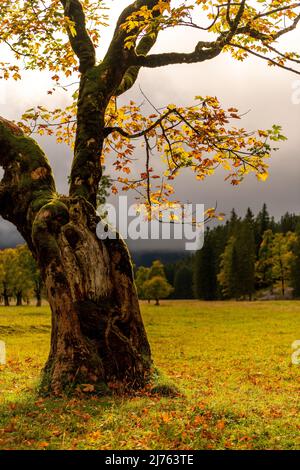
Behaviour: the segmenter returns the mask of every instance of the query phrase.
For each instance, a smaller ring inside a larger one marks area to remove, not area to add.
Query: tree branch
[[[227,17],[228,29],[219,34],[216,40],[211,42],[199,41],[193,51],[189,53],[172,52],[159,54],[148,54],[156,40],[159,28],[155,32],[156,22],[151,26],[145,35],[137,44],[141,30],[138,26],[129,32],[122,27],[133,13],[137,13],[135,20],[139,19],[138,12],[144,6],[152,9],[158,4],[160,0],[136,0],[123,10],[119,17],[111,43],[101,64],[93,66],[94,62],[90,62],[90,69],[82,75],[78,102],[77,131],[71,175],[70,195],[85,197],[91,204],[96,205],[96,197],[102,172],[100,156],[103,148],[103,140],[112,132],[118,132],[125,138],[136,138],[144,136],[156,126],[161,124],[165,116],[161,116],[159,120],[143,131],[131,135],[119,127],[104,128],[106,108],[111,97],[124,93],[135,83],[141,67],[156,67],[184,63],[188,64],[202,62],[213,58],[219,55],[227,44],[238,47],[234,42],[234,37],[240,34],[245,34],[267,44],[276,40],[279,36],[296,28],[299,21],[298,16],[288,27],[273,35],[258,31],[248,23],[249,19],[244,14],[247,0],[243,0],[238,4],[230,1],[223,5],[218,5],[218,9],[227,6]],[[61,1],[66,5],[82,5],[77,0]],[[134,41],[132,48],[125,47],[129,36],[133,36]],[[237,11],[233,16],[232,5],[238,6]],[[265,60],[272,60],[254,53]],[[84,24],[84,15],[81,23],[76,24]],[[260,12],[256,15],[266,15]]]
[[[230,23],[230,27],[229,31],[221,33],[216,41],[212,42],[207,42],[199,41],[196,46],[194,51],[190,53],[177,53],[173,52],[167,53],[149,55],[145,57],[135,57],[135,65],[137,65],[151,68],[174,64],[180,64],[184,63],[188,64],[201,62],[215,57],[220,54],[223,48],[232,38],[236,33],[245,9],[246,0],[242,0],[235,18]]]
[[[194,51],[190,53],[179,53],[173,52],[158,54],[152,54],[145,57],[143,56],[139,56],[135,57],[134,62],[136,66],[143,67],[147,67],[152,68],[164,66],[174,64],[188,64],[202,62],[213,58],[220,54],[223,46],[220,42],[206,42],[200,41],[196,46]]]
[[[157,4],[159,0],[137,0],[121,12],[111,43],[102,62],[88,70],[81,79],[78,103],[76,138],[74,152],[74,158],[71,171],[70,182],[70,195],[84,197],[95,207],[96,203],[99,184],[102,174],[101,161],[100,157],[102,150],[104,136],[104,118],[106,109],[111,97],[116,95],[117,91],[120,87],[125,74],[132,65],[132,58],[135,54],[135,50],[128,50],[125,45],[128,34],[121,26],[132,13],[139,10],[143,5],[151,8]],[[123,90],[127,89],[131,86],[127,76]],[[134,72],[132,81],[136,79],[138,71],[131,71],[130,73]],[[144,40],[140,47],[147,47]]]
[[[118,89],[115,96],[119,96],[129,90],[133,86],[137,79],[139,72],[141,68],[140,66],[131,66],[126,72]],[[156,34],[150,35],[145,35],[140,41],[135,51],[135,56],[146,56],[149,52],[156,42],[158,35],[157,31]]]
[[[125,72],[121,82],[115,94],[118,96],[124,93],[131,88],[136,81],[141,67],[133,63],[133,58],[136,56],[146,56],[154,45],[157,39],[158,31],[154,32],[154,34],[147,34],[143,37],[135,48],[129,50],[124,47],[128,36],[136,34],[138,30],[134,30],[129,33],[124,30],[122,26],[131,15],[139,10],[144,6],[152,8],[159,3],[159,0],[137,0],[124,9],[118,19],[114,35],[104,60],[109,60],[113,57],[118,57],[119,59],[125,67]],[[160,15],[159,11],[154,13],[154,17]]]
[[[55,185],[50,166],[44,153],[34,140],[24,135],[22,131],[15,124],[0,117],[0,165],[4,170],[4,175],[0,184],[0,215],[14,224],[28,243],[32,245],[31,238],[32,225],[38,211],[55,196]]]
[[[113,57],[117,57],[129,60],[131,58],[135,55],[135,50],[133,49],[130,50],[125,48],[125,44],[127,39],[129,35],[133,35],[138,31],[133,30],[129,33],[122,28],[122,26],[126,21],[133,13],[138,12],[144,5],[150,9],[159,3],[159,0],[136,0],[131,4],[124,9],[120,15],[117,22],[113,37],[105,57],[104,61]]]
[[[294,8],[300,7],[300,3],[296,3],[291,5],[279,7],[275,9],[260,13],[254,17],[254,20],[259,19],[259,18],[269,16],[275,13],[280,12]]]
[[[174,113],[174,109],[170,109],[165,113],[157,120],[150,126],[146,129],[135,134],[130,134],[120,127],[116,126],[114,127],[107,127],[105,130],[105,135],[106,137],[112,133],[117,132],[121,135],[126,138],[133,139],[139,138],[146,135],[152,130],[156,127],[166,118],[172,113]]]
[[[61,0],[64,10],[65,16],[69,18],[74,24],[76,33],[75,36],[69,28],[68,30],[68,34],[71,46],[74,52],[78,58],[80,63],[79,68],[80,72],[84,73],[90,68],[94,66],[96,59],[94,46],[90,37],[86,29],[85,20],[85,16],[81,2],[78,0]]]
[[[187,53],[179,53],[173,52],[137,57],[134,58],[134,64],[135,66],[152,68],[174,64],[186,64],[202,62],[218,56],[225,45],[229,45],[232,38],[239,34],[244,34],[264,42],[266,47],[272,50],[268,43],[275,41],[283,35],[296,29],[300,21],[300,14],[294,19],[291,25],[279,31],[271,36],[261,32],[249,25],[239,27],[246,5],[245,0],[240,3],[238,12],[233,20],[229,18],[229,10],[232,2],[227,3],[227,21],[231,28],[226,32],[222,32],[217,40],[213,42],[207,42],[199,41],[193,52]],[[265,57],[263,55],[256,53],[245,47],[237,44],[230,44],[235,47],[239,47],[258,57],[268,61],[280,67],[298,74],[296,70],[279,64],[271,58]],[[266,17],[278,12],[284,11],[290,8],[299,8],[300,4],[296,3],[287,7],[285,6],[256,15],[253,19],[258,19],[262,17]],[[277,51],[278,54],[284,56],[284,55]]]
[[[300,75],[300,71],[298,71],[295,69],[286,66],[277,62],[273,59],[269,57],[263,55],[257,52],[256,52],[249,48],[241,45],[240,44],[230,43],[231,46],[237,48],[241,49],[255,56],[268,62],[273,65],[283,69],[294,73],[298,75]],[[270,47],[267,44],[266,47]]]
[[[290,26],[283,29],[278,32],[277,34],[273,35],[274,40],[278,39],[280,37],[285,34],[294,30],[295,30],[300,20],[300,13],[294,20],[292,24]]]

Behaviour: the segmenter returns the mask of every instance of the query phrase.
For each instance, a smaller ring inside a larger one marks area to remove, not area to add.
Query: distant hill
[[[150,267],[153,261],[158,259],[164,264],[172,263],[177,261],[187,256],[185,251],[146,251],[136,251],[131,250],[131,255],[135,264],[137,267],[141,266]]]
[[[137,267],[142,266],[150,267],[153,261],[159,259],[163,264],[167,264],[175,262],[185,257],[186,257],[187,252],[183,251],[169,251],[159,250],[151,251],[145,250],[147,251],[138,250],[140,251],[135,251],[131,247],[130,252],[134,263]],[[13,248],[19,244],[23,244],[25,243],[22,237],[15,231],[6,231],[3,233],[0,232],[0,249]]]

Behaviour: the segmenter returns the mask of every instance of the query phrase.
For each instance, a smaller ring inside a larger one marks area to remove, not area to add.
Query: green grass
[[[300,302],[219,302],[165,301],[160,308],[142,303],[143,315],[152,347],[155,364],[165,377],[177,385],[183,394],[176,398],[142,395],[133,398],[39,399],[36,394],[40,370],[46,359],[49,345],[50,319],[48,307],[0,308],[0,339],[6,341],[8,362],[0,371],[0,449],[296,449],[300,449],[300,410],[299,387],[300,366],[291,364],[291,343],[300,337]]]

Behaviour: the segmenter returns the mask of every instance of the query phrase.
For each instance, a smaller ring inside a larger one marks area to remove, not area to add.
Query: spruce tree
[[[247,297],[251,298],[254,291],[255,269],[255,246],[253,229],[248,221],[244,220],[243,222],[237,222],[235,235],[231,236],[227,244],[221,259],[220,272],[218,276],[218,279],[223,289],[223,292],[226,297],[239,299]]]
[[[293,289],[293,297],[295,298],[299,298],[300,296],[300,224],[298,224],[296,228],[296,239],[294,243],[293,244],[292,249],[293,257],[291,263],[291,286]]]
[[[237,292],[236,291],[235,266],[236,268],[236,253],[235,246],[236,240],[234,236],[231,236],[228,241],[224,250],[221,256],[220,265],[220,270],[218,274],[217,278],[222,290],[224,297],[227,298],[236,297]]]
[[[217,276],[215,252],[214,239],[211,231],[208,228],[205,235],[205,239],[203,247],[197,252],[195,257],[194,272],[194,289],[195,297],[199,299],[208,300],[213,300],[217,298]]]
[[[272,248],[274,233],[269,229],[264,232],[262,241],[259,247],[258,258],[256,264],[256,279],[258,288],[266,288],[271,287],[271,292],[273,289],[273,276],[272,267],[273,263],[272,254]]]
[[[239,231],[236,236],[237,265],[235,275],[236,276],[237,290],[238,294],[243,298],[247,296],[250,300],[254,292],[255,284],[255,244],[253,227],[251,225],[250,221],[244,220],[240,225]]]
[[[174,283],[174,298],[179,299],[189,299],[193,298],[193,273],[191,267],[186,265],[182,265],[178,267],[178,268],[175,274]]]
[[[264,203],[261,210],[257,215],[255,222],[256,227],[255,234],[255,240],[257,252],[258,254],[259,247],[262,241],[264,232],[270,228],[270,217],[268,212],[266,203]]]
[[[234,208],[231,211],[228,227],[229,236],[234,235],[237,230],[238,224],[239,226],[240,219],[237,214]]]
[[[297,225],[299,221],[299,216],[297,216],[293,213],[286,212],[281,218],[279,224],[278,223],[280,232],[284,233],[291,232],[295,232],[296,230]]]
[[[254,225],[254,215],[250,207],[248,207],[246,213],[244,220],[248,222],[251,227],[255,226]]]

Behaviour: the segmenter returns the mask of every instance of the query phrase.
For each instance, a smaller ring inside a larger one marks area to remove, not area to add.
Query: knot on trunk
[[[16,225],[18,229],[30,246],[32,225],[39,210],[47,203],[52,200],[55,193],[55,186],[50,166],[44,153],[35,141],[24,134],[18,126],[12,122],[0,117],[0,164],[4,170],[4,174],[0,184],[0,215],[11,222]]]
[[[60,258],[59,248],[56,239],[61,230],[61,228],[69,222],[69,212],[67,206],[58,200],[52,200],[51,202],[44,205],[37,214],[32,227],[32,240],[37,251],[41,264],[48,264],[52,261]]]

